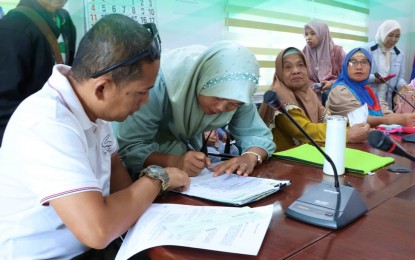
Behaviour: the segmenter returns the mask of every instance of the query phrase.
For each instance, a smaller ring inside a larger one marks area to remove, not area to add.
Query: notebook
[[[396,160],[391,157],[384,157],[359,150],[350,148],[346,148],[345,159],[345,171],[354,173],[367,174],[394,162]],[[324,162],[324,158],[322,154],[313,146],[309,144],[303,144],[294,148],[279,152],[274,153],[273,156],[281,159],[303,163],[320,167],[323,167]],[[321,148],[324,150],[324,147]]]

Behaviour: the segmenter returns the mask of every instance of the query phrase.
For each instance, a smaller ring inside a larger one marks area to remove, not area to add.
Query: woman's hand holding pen
[[[192,151],[188,151],[190,152],[187,152],[181,156],[179,156],[177,167],[188,173],[190,177],[198,175],[203,169],[207,167],[208,168],[210,167],[211,163],[210,159],[202,152]]]

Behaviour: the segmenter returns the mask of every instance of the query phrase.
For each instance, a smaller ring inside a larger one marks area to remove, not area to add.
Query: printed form
[[[291,184],[291,180],[279,180],[253,177],[251,176],[241,176],[234,174],[223,174],[213,178],[213,172],[205,168],[200,174],[194,177],[191,177],[191,181],[189,189],[180,193],[187,195],[233,205],[240,206],[253,202],[270,195]]]
[[[252,208],[248,207],[239,208],[231,207],[209,206],[195,206],[176,204],[152,204],[132,228],[128,232],[116,257],[116,260],[120,260],[127,259],[139,252],[149,248],[166,245],[181,246],[249,255],[257,255],[260,248],[271,219],[273,211],[273,205]]]

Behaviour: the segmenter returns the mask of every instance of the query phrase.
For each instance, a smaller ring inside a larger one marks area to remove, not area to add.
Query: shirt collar
[[[87,115],[78,97],[72,87],[66,76],[71,68],[70,66],[60,64],[54,66],[52,74],[47,83],[48,87],[50,87],[55,90],[58,94],[62,102],[74,115],[79,121],[83,129],[86,130],[97,127],[101,120],[98,118],[96,122],[92,122]]]

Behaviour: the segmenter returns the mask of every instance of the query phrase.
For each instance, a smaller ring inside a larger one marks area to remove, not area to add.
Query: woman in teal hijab
[[[249,175],[257,164],[270,156],[275,149],[271,133],[259,116],[252,98],[258,83],[259,65],[254,55],[245,47],[231,41],[221,41],[208,48],[199,45],[180,48],[163,54],[161,58],[161,68],[154,87],[150,92],[148,103],[118,126],[118,140],[120,148],[120,157],[131,174],[135,179],[143,167],[154,164],[164,167],[177,167],[187,172],[191,176],[197,175],[203,168],[210,167],[210,161],[206,154],[199,152],[203,146],[202,137],[203,132],[227,126],[243,155],[231,159],[211,169],[218,175],[225,172],[229,174],[235,172],[241,175]],[[190,146],[196,151],[188,151]]]

